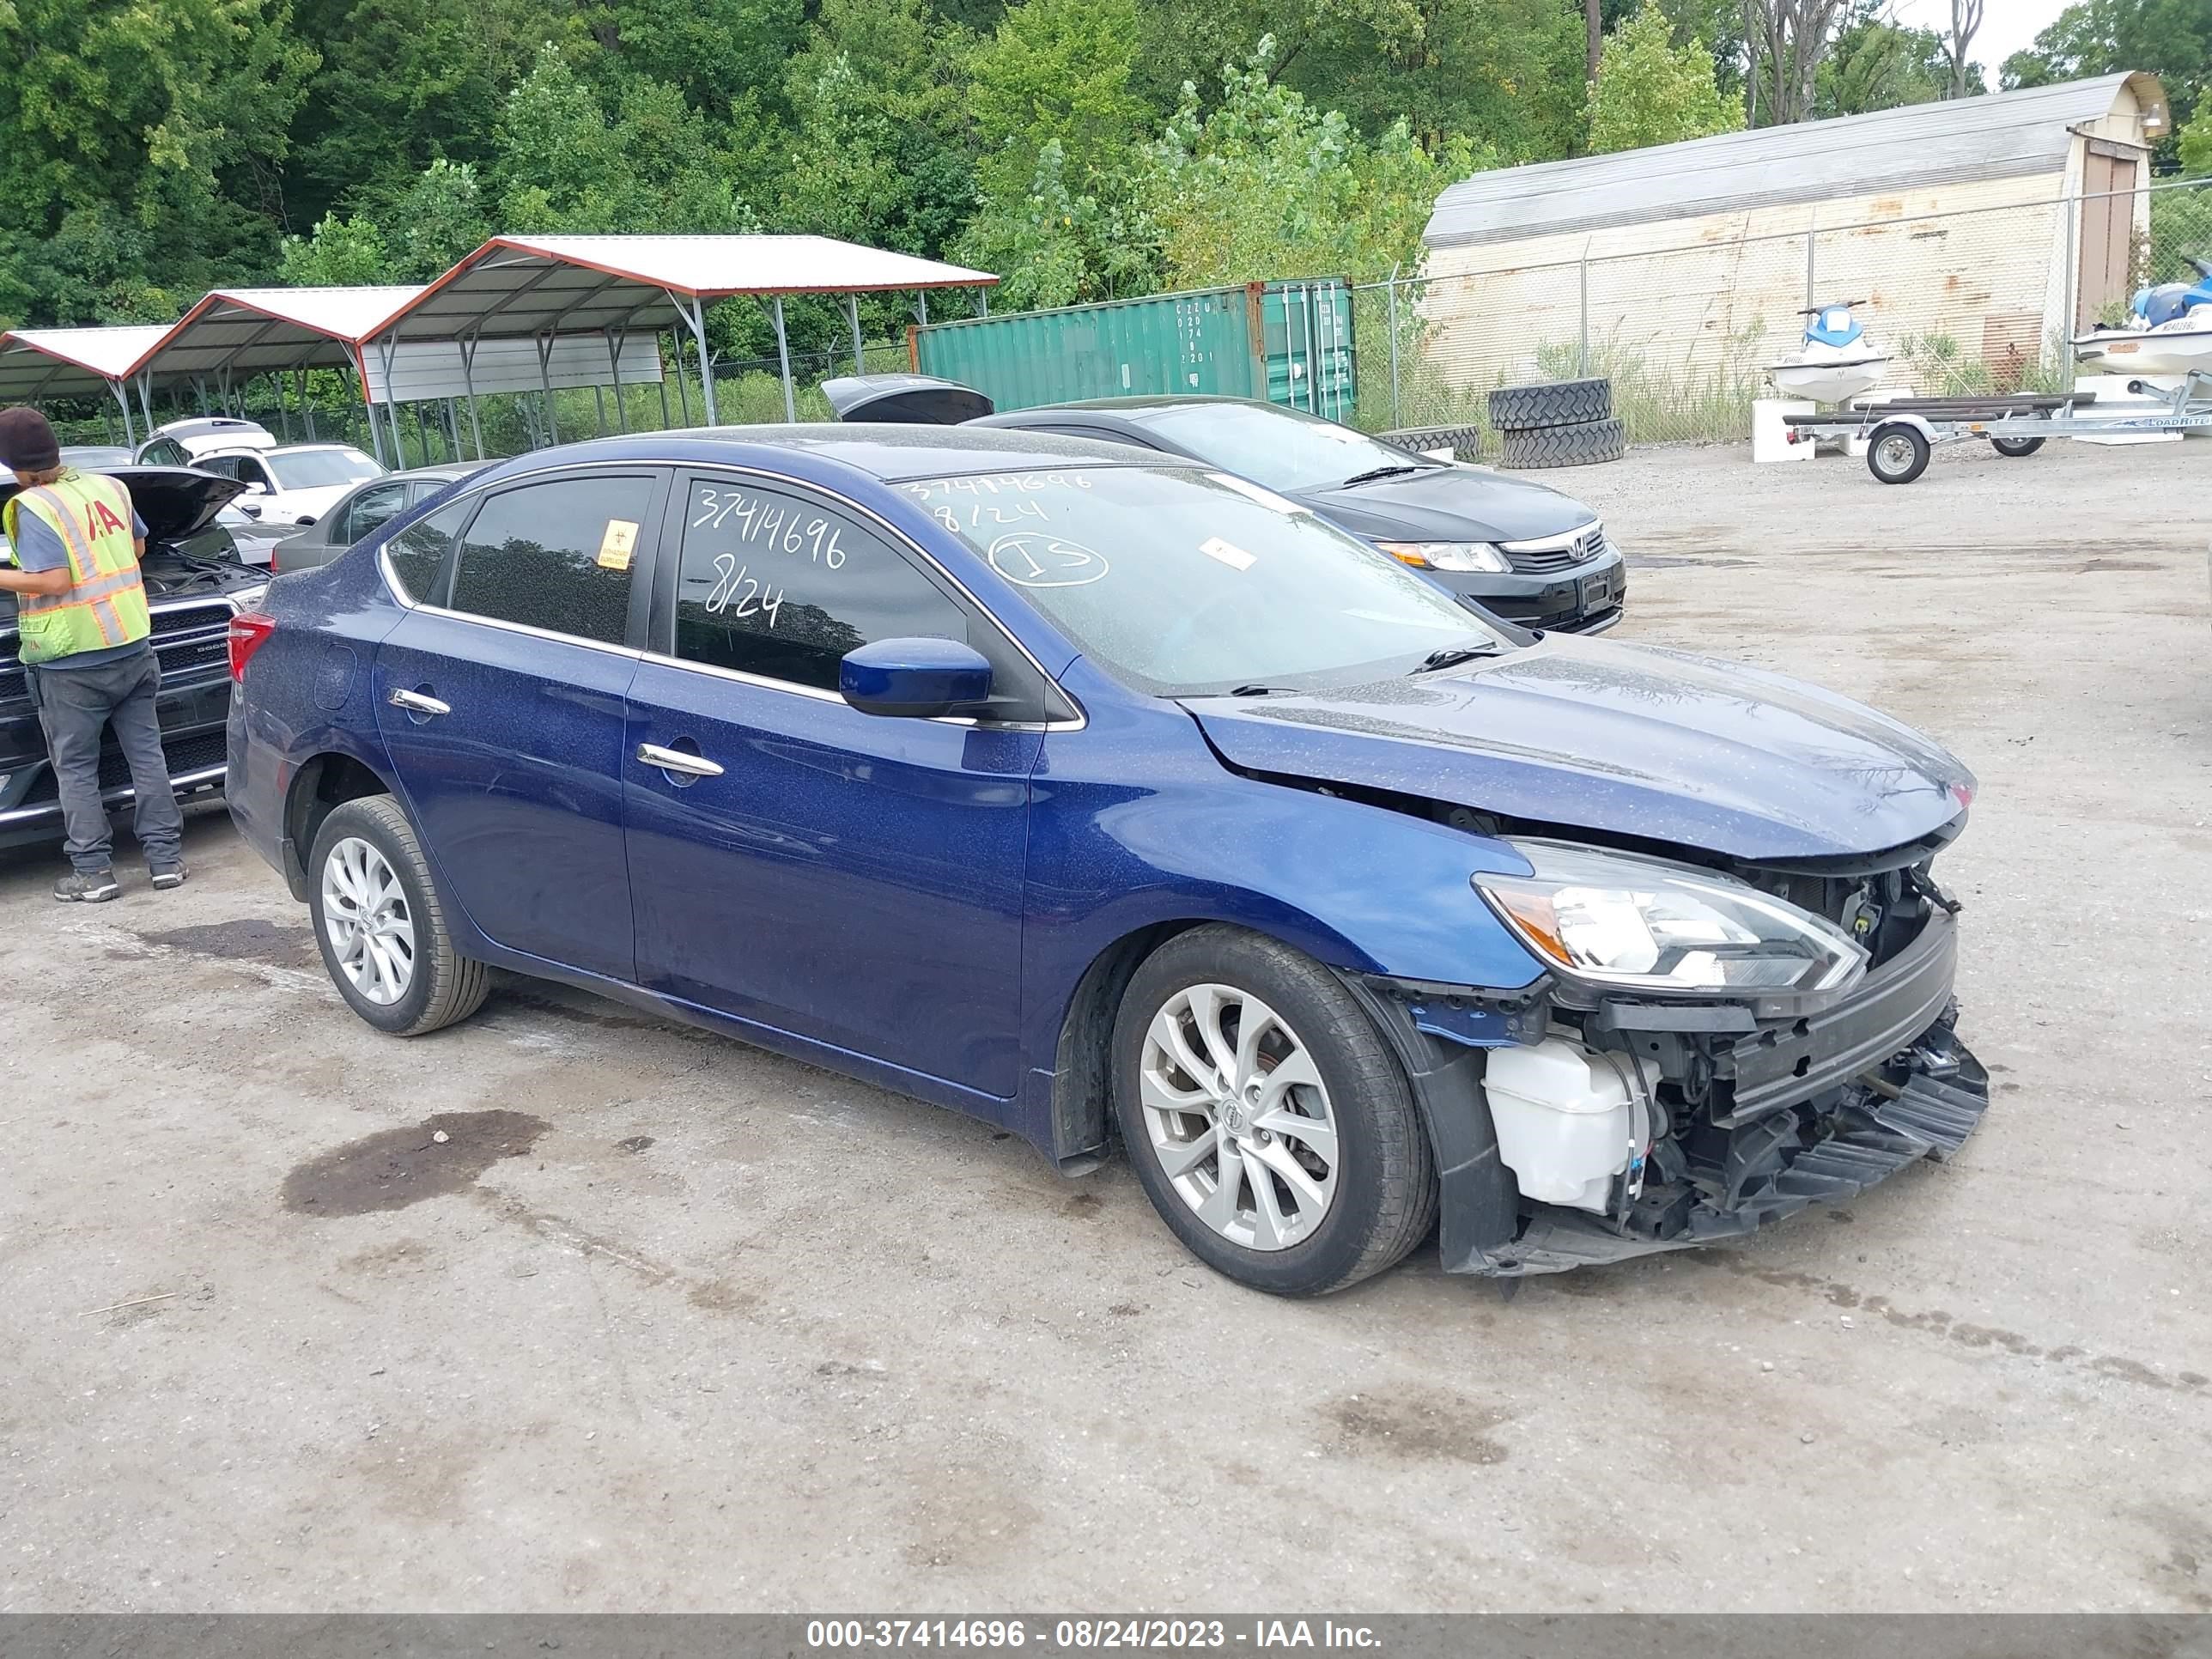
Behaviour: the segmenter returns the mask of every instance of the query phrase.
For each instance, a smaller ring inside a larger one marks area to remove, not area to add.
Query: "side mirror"
[[[270,493],[269,488],[265,483],[257,481],[246,483],[246,493],[252,495],[266,495]]]
[[[988,659],[963,642],[936,638],[894,638],[865,645],[846,654],[840,664],[839,690],[846,702],[864,714],[892,718],[933,718],[975,710],[986,704],[991,693],[992,669]]]
[[[262,507],[258,504],[240,499],[237,503],[238,510],[248,518],[258,520],[261,516]]]

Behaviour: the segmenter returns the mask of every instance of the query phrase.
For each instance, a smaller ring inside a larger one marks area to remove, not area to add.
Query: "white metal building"
[[[1584,362],[1638,348],[1686,373],[1760,361],[1796,340],[1801,306],[1864,300],[1869,332],[1943,334],[1971,357],[2031,362],[2127,293],[2136,237],[2148,234],[2148,149],[2168,124],[2164,89],[2148,74],[2115,76],[1475,174],[1442,193],[1425,233],[1431,359],[1469,387],[1557,368],[1578,343]]]

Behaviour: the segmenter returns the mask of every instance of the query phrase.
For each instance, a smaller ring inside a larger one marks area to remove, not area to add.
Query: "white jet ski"
[[[2177,380],[2196,371],[2212,371],[2212,262],[2192,256],[2190,262],[2201,274],[2195,283],[2170,283],[2141,289],[2132,299],[2128,323],[2118,327],[2098,329],[2072,342],[2078,361],[2098,374]]]
[[[1790,358],[1765,367],[1765,374],[1780,394],[1825,404],[1843,404],[1875,387],[1891,360],[1888,355],[1875,350],[1850,310],[1860,300],[1801,310],[1808,319],[1799,350]]]

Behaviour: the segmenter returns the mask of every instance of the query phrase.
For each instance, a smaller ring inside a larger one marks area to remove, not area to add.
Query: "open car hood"
[[[131,465],[104,469],[105,474],[125,484],[138,517],[146,524],[150,552],[154,544],[185,541],[213,524],[222,508],[246,490],[243,483],[188,468]],[[18,493],[18,486],[11,480],[0,483],[0,505]]]
[[[955,425],[994,412],[993,401],[980,392],[952,381],[913,374],[885,374],[836,378],[823,381],[821,390],[840,420],[846,422]]]
[[[1326,691],[1184,700],[1218,753],[1240,770],[1387,791],[1535,823],[1601,831],[1757,862],[1814,860],[1880,852],[1928,836],[1959,817],[1972,798],[1974,779],[1960,763],[1919,733],[1862,705],[1789,678],[1660,648],[1555,636],[1453,671]]]

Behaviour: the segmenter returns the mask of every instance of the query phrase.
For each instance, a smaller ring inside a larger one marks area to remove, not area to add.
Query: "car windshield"
[[[1351,684],[1413,672],[1439,652],[1503,649],[1505,638],[1427,580],[1286,500],[1240,478],[1197,469],[1131,466],[1079,467],[913,482],[904,489],[1073,639],[1101,667],[1144,692],[1170,696]]]
[[[1134,417],[1140,426],[1158,434],[1180,451],[1281,491],[1324,488],[1382,469],[1429,469],[1441,465],[1377,441],[1354,429],[1293,410],[1271,405],[1227,401],[1164,405]]]
[[[380,476],[386,470],[366,453],[351,448],[331,448],[263,457],[264,463],[270,471],[282,489],[307,489],[358,483]]]

